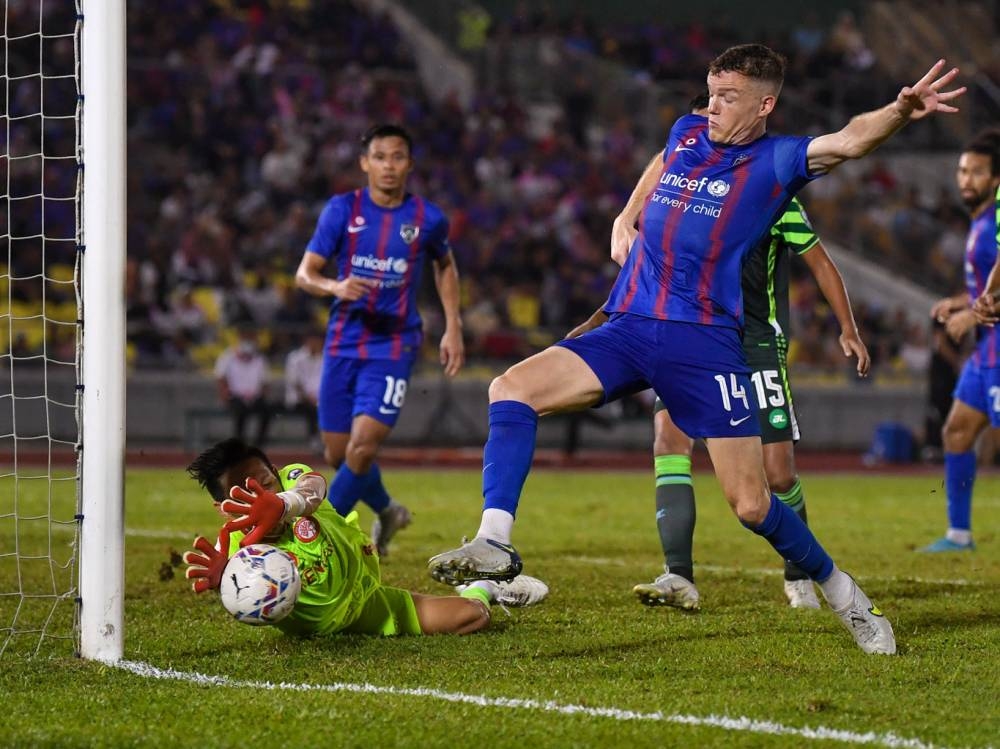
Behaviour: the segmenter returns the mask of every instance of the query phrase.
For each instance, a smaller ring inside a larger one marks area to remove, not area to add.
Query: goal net
[[[89,336],[84,335],[85,290],[93,273],[86,268],[84,223],[86,106],[85,1],[64,0],[4,0],[0,34],[0,222],[0,654],[67,655],[82,650],[80,620],[86,616],[89,579],[105,574],[98,564],[88,564],[86,474],[87,349]],[[93,101],[95,108],[105,106],[104,97],[115,93],[114,86]],[[98,283],[94,296],[116,297]],[[89,356],[115,357],[115,346]],[[98,304],[95,326],[107,323]],[[121,274],[110,268],[111,283],[121,283]],[[113,556],[120,549],[120,540],[106,550]],[[100,512],[91,513],[101,526]]]

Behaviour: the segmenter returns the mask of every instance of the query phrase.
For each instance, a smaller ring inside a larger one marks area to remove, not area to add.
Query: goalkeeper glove
[[[219,531],[218,548],[214,547],[208,540],[200,536],[195,539],[193,546],[197,551],[186,551],[181,559],[189,566],[185,573],[185,578],[193,580],[192,587],[196,593],[202,593],[208,590],[217,590],[220,585],[223,573],[228,562],[229,542],[229,531],[224,527]]]
[[[280,523],[286,511],[286,505],[283,499],[273,492],[264,488],[253,478],[247,478],[246,489],[238,486],[231,487],[230,498],[222,502],[221,509],[225,512],[242,516],[226,522],[224,529],[228,531],[244,531],[250,529],[239,544],[243,547],[259,542],[265,537]]]

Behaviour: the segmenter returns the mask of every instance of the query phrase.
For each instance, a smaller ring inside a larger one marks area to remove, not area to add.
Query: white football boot
[[[671,606],[691,611],[700,609],[700,598],[697,589],[693,583],[677,574],[666,572],[657,577],[652,583],[637,584],[632,590],[637,596],[640,602],[648,606]]]
[[[433,578],[448,585],[456,585],[482,579],[498,581],[510,581],[519,575],[523,567],[522,560],[513,546],[495,540],[482,537],[477,537],[469,541],[465,541],[461,547],[432,557],[428,563],[430,573]]]
[[[520,574],[512,580],[496,582],[500,590],[496,600],[497,604],[513,607],[522,607],[534,605],[544,600],[549,592],[548,586],[541,580],[524,574]]]
[[[510,581],[488,581],[497,587],[494,603],[506,607],[524,607],[534,605],[544,600],[550,592],[547,584],[536,578],[524,574],[520,574]],[[460,584],[455,586],[456,592],[460,593],[468,588],[470,584]]]
[[[863,651],[870,654],[896,654],[896,644],[893,631],[890,623],[852,578],[853,590],[852,602],[844,609],[835,612]]]
[[[799,580],[784,580],[784,591],[792,608],[820,609],[820,603],[815,591],[813,583],[810,579],[803,579]]]

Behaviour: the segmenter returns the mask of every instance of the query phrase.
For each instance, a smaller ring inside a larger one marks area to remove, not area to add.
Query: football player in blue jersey
[[[869,354],[858,332],[843,279],[811,226],[801,202],[794,198],[758,248],[749,254],[742,271],[744,314],[743,345],[756,395],[766,478],[772,492],[806,522],[805,499],[794,461],[794,445],[800,436],[787,369],[790,322],[789,302],[790,254],[803,256],[842,329],[839,342],[846,356],[857,356],[857,376],[866,377],[870,364]],[[700,609],[700,595],[694,583],[693,543],[696,509],[691,473],[692,440],[675,425],[659,398],[654,405],[654,452],[656,519],[665,561],[664,572],[652,582],[635,585],[633,591],[642,603],[653,606],[667,605],[689,610]],[[785,561],[784,590],[792,608],[820,608],[812,580],[793,563]],[[567,338],[576,337],[608,321],[602,305],[588,320],[568,333]],[[708,92],[691,101],[691,114],[707,116]]]
[[[931,310],[932,317],[946,325],[947,333],[957,340],[976,327],[977,319],[985,324],[977,328],[977,348],[964,365],[954,392],[954,400],[942,430],[948,527],[944,536],[919,550],[923,552],[967,552],[975,549],[971,531],[971,504],[976,472],[975,442],[987,426],[1000,427],[1000,329],[996,328],[995,294],[1000,284],[1000,271],[995,270],[998,260],[998,239],[997,198],[1000,188],[1000,130],[981,132],[960,153],[956,179],[961,198],[972,218],[967,241],[964,261],[966,293],[940,300]]]
[[[852,119],[842,130],[818,137],[777,137],[766,134],[767,117],[775,107],[784,77],[785,59],[761,44],[731,47],[711,63],[707,79],[710,97],[707,118],[685,115],[673,125],[660,163],[652,162],[640,179],[636,237],[620,222],[612,236],[613,255],[623,266],[605,306],[609,322],[577,338],[564,340],[516,365],[490,383],[490,432],[483,454],[483,517],[475,539],[429,560],[431,575],[450,584],[482,577],[510,580],[523,566],[510,541],[515,512],[532,459],[539,415],[589,407],[653,386],[677,425],[690,436],[704,438],[725,497],[739,519],[817,582],[831,607],[865,653],[895,653],[896,647],[891,625],[850,576],[839,570],[812,533],[790,507],[773,496],[765,480],[760,433],[748,367],[740,340],[742,325],[741,270],[746,254],[762,240],[796,193],[810,181],[847,160],[864,156],[908,123],[938,112],[956,112],[951,103],[965,89],[945,90],[959,72],[938,61],[915,85],[904,87],[892,104]]]
[[[325,457],[337,471],[327,496],[340,514],[346,516],[360,499],[377,514],[372,534],[381,556],[386,556],[389,540],[412,519],[407,508],[391,499],[383,484],[375,456],[395,424],[405,400],[411,371],[422,342],[422,325],[416,301],[425,258],[432,260],[435,285],[444,311],[445,329],[440,344],[440,360],[447,377],[456,375],[464,363],[457,266],[448,243],[449,222],[438,206],[406,191],[407,178],[413,167],[411,135],[402,127],[384,123],[367,130],[361,141],[360,166],[367,176],[367,187],[332,197],[325,206],[295,276],[298,286],[316,297],[332,297],[318,407]]]

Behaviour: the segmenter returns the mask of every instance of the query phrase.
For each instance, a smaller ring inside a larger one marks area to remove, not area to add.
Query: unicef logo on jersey
[[[401,275],[405,274],[408,268],[408,261],[404,258],[381,258],[371,255],[356,255],[351,258],[351,265],[356,268],[382,273],[392,273]]]
[[[725,180],[717,179],[710,182],[707,186],[707,190],[713,197],[720,198],[728,194],[730,190],[730,185]]]

